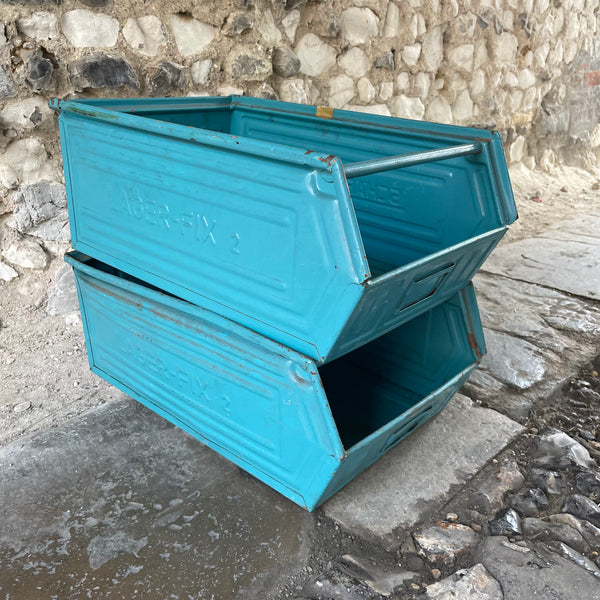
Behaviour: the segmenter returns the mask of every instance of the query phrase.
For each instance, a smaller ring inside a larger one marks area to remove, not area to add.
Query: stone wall
[[[595,163],[595,152],[600,143],[600,59],[597,0],[228,0],[216,1],[168,0],[0,0],[0,156],[0,280],[9,281],[28,269],[45,269],[52,258],[61,255],[69,240],[56,117],[47,107],[49,97],[208,95],[245,94],[395,116],[493,128],[502,132],[508,160],[551,170],[558,160]]]

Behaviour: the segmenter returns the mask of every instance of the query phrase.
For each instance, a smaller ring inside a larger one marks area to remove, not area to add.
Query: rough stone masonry
[[[145,2],[141,0],[0,0],[0,286],[16,279],[26,271],[48,269],[68,246],[68,228],[56,119],[46,105],[50,97],[146,96],[246,94],[393,116],[494,128],[502,133],[509,162],[551,170],[560,160],[592,166],[600,152],[600,52],[598,48],[598,5],[596,0],[251,0]]]

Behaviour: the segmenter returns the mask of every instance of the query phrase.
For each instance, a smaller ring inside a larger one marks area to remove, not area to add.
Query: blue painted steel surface
[[[451,298],[468,283],[517,214],[498,134],[480,130],[404,120],[241,97],[164,99],[52,101],[51,106],[61,112],[59,118],[73,247],[190,302],[213,311],[314,359],[319,364],[330,361]],[[344,165],[399,155],[435,151],[458,145],[478,145],[480,153],[346,179]]]
[[[440,411],[475,366],[484,350],[481,327],[473,290],[470,286],[394,331],[321,367],[314,360],[210,311],[174,297],[76,251],[65,258],[75,271],[90,365],[95,372],[174,423],[300,505],[312,510],[430,417]]]

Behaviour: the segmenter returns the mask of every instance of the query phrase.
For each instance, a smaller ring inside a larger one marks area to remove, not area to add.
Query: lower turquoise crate
[[[476,366],[485,350],[474,290],[469,286],[442,304],[388,334],[326,365],[318,366],[315,361],[216,314],[172,296],[75,251],[65,258],[74,267],[91,370],[303,507],[313,510],[447,404]]]

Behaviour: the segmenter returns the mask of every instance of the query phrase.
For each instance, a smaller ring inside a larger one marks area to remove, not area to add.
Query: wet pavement
[[[0,450],[0,507],[0,599],[125,598],[180,599],[262,598],[307,561],[313,521],[310,515],[189,436],[130,399],[103,407],[63,426],[11,444]]]

